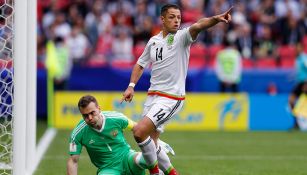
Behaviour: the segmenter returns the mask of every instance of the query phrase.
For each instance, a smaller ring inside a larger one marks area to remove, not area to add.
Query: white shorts
[[[144,104],[144,107],[143,116],[146,116],[150,118],[156,127],[159,132],[163,132],[164,128],[164,124],[168,122],[172,117],[180,111],[185,101],[181,100],[176,100],[156,95],[151,95],[149,96],[148,96]]]

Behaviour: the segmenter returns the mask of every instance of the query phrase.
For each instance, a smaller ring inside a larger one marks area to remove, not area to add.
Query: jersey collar
[[[102,126],[100,130],[93,128],[92,129],[100,133],[101,132],[104,130],[105,125],[106,121],[105,123],[106,118],[101,111],[102,122]]]

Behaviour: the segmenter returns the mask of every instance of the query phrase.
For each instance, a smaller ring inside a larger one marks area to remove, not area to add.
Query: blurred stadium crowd
[[[301,43],[306,52],[307,48],[307,0],[202,0],[38,0],[38,67],[45,67],[46,53],[46,43],[53,40],[57,46],[59,43],[68,50],[68,58],[74,66],[81,66],[98,67],[107,65],[130,68],[141,54],[148,39],[160,31],[160,21],[159,16],[161,6],[166,3],[177,3],[182,9],[182,27],[187,26],[195,22],[200,18],[222,13],[231,6],[235,6],[232,13],[233,20],[230,25],[220,24],[201,34],[196,42],[191,48],[190,67],[199,68],[212,67],[217,52],[223,48],[223,40],[226,38],[236,45],[242,56],[244,68],[262,67],[269,68],[293,68],[297,51],[297,44]]]

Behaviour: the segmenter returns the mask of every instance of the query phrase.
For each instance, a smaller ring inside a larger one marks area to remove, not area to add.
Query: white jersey
[[[185,96],[185,83],[186,79],[189,60],[190,51],[190,47],[193,40],[191,36],[188,28],[183,28],[185,29],[178,30],[176,34],[169,33],[164,39],[162,32],[152,37],[147,44],[142,54],[138,59],[137,63],[144,68],[151,63],[152,67],[149,91],[156,91],[175,96]]]

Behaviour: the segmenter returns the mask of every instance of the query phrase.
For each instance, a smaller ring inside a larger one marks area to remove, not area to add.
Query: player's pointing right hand
[[[134,92],[134,88],[129,86],[124,93],[122,99],[121,100],[121,104],[123,101],[130,102],[131,102],[133,98]]]

